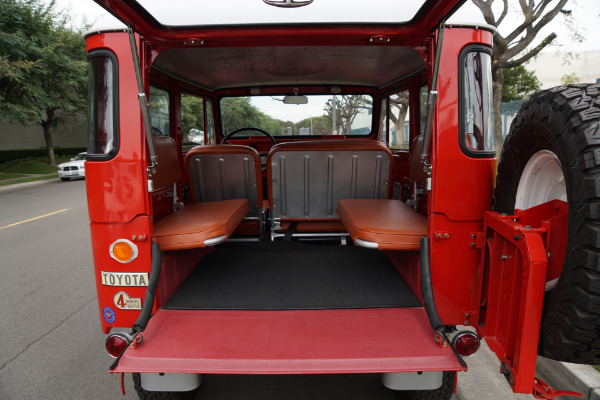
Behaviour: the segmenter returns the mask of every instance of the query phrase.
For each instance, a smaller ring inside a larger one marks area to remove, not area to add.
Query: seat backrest
[[[310,141],[279,144],[272,148],[267,159],[267,182],[272,218],[299,220],[338,218],[336,209],[339,199],[383,199],[388,197],[392,155],[388,148],[380,142],[367,139]]]
[[[158,163],[155,167],[155,171],[152,177],[153,184],[155,189],[169,186],[181,180],[181,173],[178,155],[177,147],[173,138],[166,136],[155,136],[153,138],[156,154],[158,159]]]
[[[237,199],[248,199],[250,206],[250,217],[260,217],[263,195],[262,175],[260,158],[256,150],[246,146],[230,145],[201,145],[189,150],[185,158],[185,165],[188,183],[190,187],[193,202],[204,202]]]

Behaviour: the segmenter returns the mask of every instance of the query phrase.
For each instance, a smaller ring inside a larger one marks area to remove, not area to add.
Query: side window
[[[206,103],[206,144],[216,144],[216,141],[214,123],[213,104],[211,100],[207,100]]]
[[[429,94],[427,85],[423,85],[420,89],[419,94],[419,129],[420,135],[424,134],[425,127],[427,116],[427,110],[428,94]]]
[[[114,54],[107,51],[97,51],[90,54],[88,58],[89,63],[88,76],[88,159],[92,160],[96,159],[103,160],[111,158],[117,153],[119,144],[118,137],[118,103],[117,60]]]
[[[154,136],[170,136],[170,126],[169,109],[170,111],[169,102],[169,94],[167,91],[151,85],[149,93],[150,117],[152,128],[152,132]]]
[[[389,119],[388,124],[389,129],[388,142],[388,147],[391,149],[408,149],[409,147],[410,134],[409,123],[409,93],[408,89],[406,89],[389,96]]]
[[[459,107],[460,113],[460,135],[459,142],[464,152],[472,156],[479,157],[494,156],[494,143],[491,64],[491,49],[481,46],[471,46],[463,50],[459,57],[459,69],[461,76],[461,81],[459,97],[460,103]]]
[[[192,147],[205,143],[204,131],[204,99],[200,97],[185,93],[182,93],[181,98],[181,127],[183,148],[184,152],[188,150]]]

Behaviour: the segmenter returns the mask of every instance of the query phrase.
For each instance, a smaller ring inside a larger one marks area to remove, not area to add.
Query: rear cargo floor
[[[378,251],[348,246],[321,246],[288,241],[277,241],[244,246],[226,246],[217,248],[215,252],[206,256],[195,270],[163,308],[175,310],[297,310],[419,307],[421,303],[408,287],[384,253]]]

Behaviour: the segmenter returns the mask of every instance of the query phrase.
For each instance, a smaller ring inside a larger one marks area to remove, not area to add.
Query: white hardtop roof
[[[123,31],[127,29],[126,25],[115,17],[109,14],[105,13],[98,17],[94,24],[87,30],[83,32],[82,36],[85,37],[98,33],[104,32]]]
[[[311,3],[304,6],[288,8],[273,6],[262,0],[191,1],[187,0],[138,0],[139,4],[155,18],[161,24],[167,26],[199,26],[222,25],[251,25],[335,23],[404,23],[413,19],[427,0],[402,0],[315,0]],[[286,1],[280,0],[278,4]]]
[[[152,26],[159,29],[199,28],[213,26],[272,26],[299,25],[359,25],[364,26],[381,25],[410,26],[420,21],[428,20],[420,29],[429,29],[466,0],[211,0],[197,1],[183,0],[93,0],[123,21],[137,25]]]
[[[309,6],[290,9],[286,9],[267,5],[263,0],[235,0],[216,2],[210,6],[206,6],[204,2],[189,2],[185,0],[172,0],[167,2],[160,0],[138,0],[139,4],[156,18],[160,24],[175,26],[202,25],[211,25],[289,23],[297,23],[304,21],[327,23],[356,23],[371,19],[379,23],[401,23],[399,16],[406,21],[413,17],[426,0],[419,0],[414,2],[386,0],[377,0],[369,2],[370,7],[358,7],[359,0],[316,0]],[[466,1],[447,21],[448,26],[464,26],[477,27],[495,32],[496,28],[486,23],[481,12],[471,1]],[[100,32],[124,30],[127,26],[112,15],[103,14],[93,25],[89,30],[84,33],[84,37]],[[341,2],[345,5],[345,12],[334,12],[330,11],[341,8]],[[390,11],[382,14],[380,6]],[[181,12],[180,10],[187,7],[191,11]],[[267,12],[257,14],[257,9]],[[307,7],[314,7],[312,12]]]

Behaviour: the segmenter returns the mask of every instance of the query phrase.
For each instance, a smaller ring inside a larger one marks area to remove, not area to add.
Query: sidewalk
[[[37,185],[50,182],[48,181],[59,180],[56,173],[51,174],[23,174],[27,176],[15,178],[0,180],[0,192],[5,192],[11,190],[16,190],[20,188],[28,187]],[[23,180],[31,179],[33,178],[37,180],[23,182]]]
[[[591,366],[553,361],[538,356],[536,372],[536,375],[557,390],[575,391],[583,394],[585,400],[600,400],[600,373]],[[573,400],[582,398],[570,396],[560,396],[559,400]]]
[[[459,380],[456,394],[452,396],[452,400],[531,400],[535,398],[530,394],[515,394],[510,387],[505,377],[500,372],[500,363],[495,355],[483,340],[481,348],[474,356],[464,358],[469,367],[469,371],[458,375]],[[582,393],[584,400],[600,400],[600,374],[592,366],[566,363],[551,360],[538,356],[535,376],[542,380],[558,391],[569,391]],[[569,396],[559,396],[556,400],[581,400],[582,398]]]

